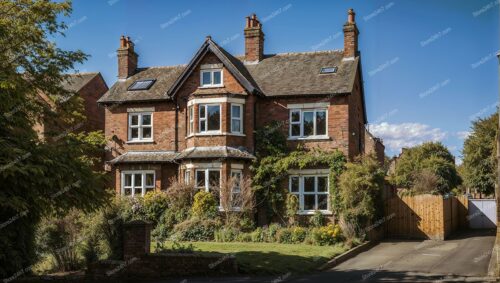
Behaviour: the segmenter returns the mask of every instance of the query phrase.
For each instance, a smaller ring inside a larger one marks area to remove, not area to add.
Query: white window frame
[[[209,173],[210,171],[214,171],[219,172],[219,187],[220,185],[222,174],[222,170],[217,168],[218,169],[212,168],[197,168],[196,170],[195,168],[195,173],[194,177],[195,187],[197,189],[202,189],[209,193],[210,189],[209,178]],[[198,184],[198,180],[197,176],[198,172],[200,172],[203,171],[205,172],[205,182],[204,186],[199,187]]]
[[[190,105],[192,106],[188,106],[188,135],[193,135],[194,133],[194,105]]]
[[[295,109],[290,109],[289,114],[289,139],[305,139],[324,138],[328,138],[328,108],[306,108],[302,109],[294,108]],[[304,136],[304,112],[313,112],[313,130],[314,132],[313,135]],[[320,135],[316,134],[316,118],[317,112],[325,112],[325,135]],[[292,135],[292,125],[300,125],[300,133],[297,137],[297,135]],[[292,122],[292,114],[295,112],[299,112],[299,121]]]
[[[125,189],[129,188],[131,191],[130,197],[134,197],[136,196],[135,192],[139,187],[142,191],[140,196],[142,197],[146,194],[146,190],[149,189],[153,189],[153,192],[156,188],[156,175],[154,170],[127,170],[121,172],[121,195],[125,197]],[[153,185],[146,185],[146,174],[153,174]],[[137,174],[141,174],[141,186],[135,186],[135,175]],[[131,186],[126,186],[125,183],[125,176],[127,175],[131,175]]]
[[[293,194],[297,196],[299,200],[299,209],[298,214],[314,214],[316,210],[324,214],[331,214],[331,206],[329,194],[329,178],[328,174],[315,174],[313,175],[306,174],[302,175],[289,175],[289,193]],[[315,195],[315,209],[309,210],[304,209],[304,195]],[[315,177],[314,192],[304,192],[304,177]],[[318,199],[317,195],[327,195],[327,209],[319,210],[318,207]],[[326,192],[318,192],[318,177],[326,177],[327,187]],[[292,192],[292,177],[299,177],[299,192]]]
[[[128,113],[128,141],[153,141],[153,112],[134,112],[132,113]],[[143,138],[143,129],[146,128],[150,128],[151,130],[151,137],[149,138]],[[147,116],[145,115],[150,115],[151,125],[147,125],[145,126],[141,123],[143,123],[143,116]],[[132,129],[138,129],[138,137],[136,138],[132,138]],[[135,116],[139,117],[138,118],[138,124],[136,125],[132,125],[132,117],[134,117]]]
[[[230,132],[233,133],[242,134],[243,132],[243,105],[241,104],[231,103],[230,106],[231,117],[230,122]],[[237,120],[240,125],[239,129],[241,130],[237,131],[233,131],[233,120]],[[233,114],[233,107],[239,107],[240,113],[240,117],[234,117]]]
[[[201,70],[200,73],[200,87],[208,88],[211,87],[222,87],[223,85],[223,77],[224,77],[222,69],[208,69],[206,70]],[[221,76],[221,79],[220,84],[214,84],[214,73],[216,72],[220,72]],[[205,73],[210,73],[210,83],[208,84],[203,84],[203,74]]]
[[[185,184],[189,184],[191,181],[191,170],[189,169],[185,169],[184,174],[184,182]]]
[[[214,133],[218,134],[222,132],[222,105],[220,104],[198,104],[198,109],[199,115],[198,113],[199,123],[198,132],[201,133],[207,134]],[[208,106],[218,106],[219,108],[219,130],[208,130],[208,112],[207,110]],[[205,115],[203,118],[200,113],[200,111],[201,113],[201,108],[205,108]],[[201,131],[202,126],[201,128],[202,123],[205,123],[205,130]]]

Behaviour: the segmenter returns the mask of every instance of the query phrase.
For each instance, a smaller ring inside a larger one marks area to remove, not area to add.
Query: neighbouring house
[[[140,68],[131,38],[122,36],[117,54],[118,62],[118,80],[98,102],[105,107],[105,134],[108,140],[107,169],[114,177],[114,185],[117,194],[129,196],[143,196],[147,191],[166,190],[173,179],[194,183],[197,188],[205,190],[225,179],[251,176],[250,166],[255,157],[255,130],[276,121],[280,121],[282,130],[287,135],[290,148],[302,143],[306,148],[339,149],[350,161],[359,155],[373,152],[383,163],[384,147],[381,141],[369,134],[365,127],[367,121],[358,40],[359,32],[355,22],[355,12],[351,9],[344,27],[344,50],[334,50],[275,54],[265,54],[263,25],[254,14],[247,18],[244,30],[245,55],[233,56],[208,36],[187,65]],[[291,171],[287,185],[291,193],[299,195],[301,214],[313,214],[317,209],[327,214],[331,211],[328,186],[328,168],[309,168]],[[236,185],[232,193],[239,193]]]
[[[68,74],[61,86],[71,94],[67,99],[71,99],[73,95],[80,96],[83,100],[84,113],[82,113],[87,119],[71,127],[64,126],[54,115],[48,115],[35,124],[34,128],[42,140],[47,140],[48,137],[56,138],[60,135],[70,132],[87,131],[95,131],[99,130],[104,131],[105,127],[104,122],[105,118],[104,107],[97,105],[97,100],[103,96],[108,91],[108,87],[100,72],[91,72],[87,73]],[[38,97],[47,108],[48,111],[57,111],[57,106],[51,95],[39,91]]]

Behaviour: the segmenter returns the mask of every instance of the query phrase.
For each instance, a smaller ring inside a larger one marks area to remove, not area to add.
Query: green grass
[[[193,244],[195,251],[205,253],[234,254],[236,258],[239,268],[243,273],[256,274],[285,274],[289,272],[293,274],[301,274],[311,272],[335,256],[344,252],[348,249],[343,244],[339,244],[332,246],[318,246],[303,244],[256,243],[230,242],[231,243],[208,242],[184,242],[183,245]],[[167,242],[166,247],[170,248],[173,242]]]

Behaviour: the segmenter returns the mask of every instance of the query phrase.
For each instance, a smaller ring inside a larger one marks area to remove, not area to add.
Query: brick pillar
[[[134,258],[150,253],[150,240],[151,224],[147,222],[139,220],[125,223],[123,227],[124,231],[123,248],[123,254],[124,260],[128,260]]]

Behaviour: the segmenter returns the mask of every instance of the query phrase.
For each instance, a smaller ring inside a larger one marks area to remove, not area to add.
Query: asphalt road
[[[301,278],[297,278],[291,282],[326,282],[330,283],[343,282],[483,282],[493,280],[486,277],[488,267],[495,238],[492,231],[470,231],[458,235],[451,240],[443,241],[385,241],[330,270]]]

